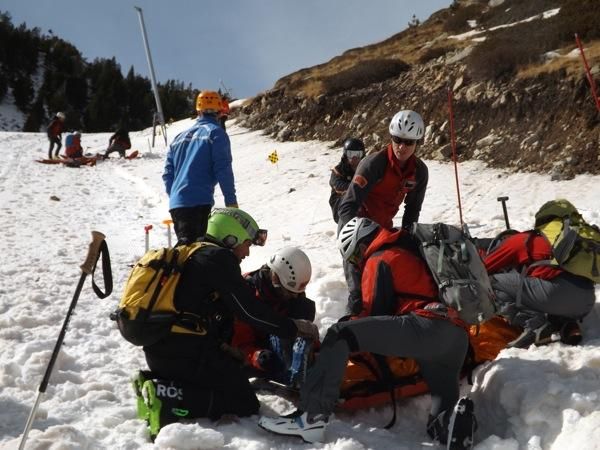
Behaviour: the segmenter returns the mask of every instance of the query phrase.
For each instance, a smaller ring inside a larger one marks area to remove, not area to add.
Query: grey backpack
[[[431,224],[424,224],[414,223],[411,232],[417,242],[420,253],[425,260],[438,286],[439,292],[439,297],[446,305],[455,309],[463,321],[471,325],[481,324],[495,315],[494,295],[488,275],[482,260],[467,231],[463,232],[459,228],[441,223]]]

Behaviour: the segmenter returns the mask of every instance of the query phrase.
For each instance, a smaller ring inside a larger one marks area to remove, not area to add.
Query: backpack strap
[[[388,424],[384,426],[385,429],[389,429],[395,424],[397,415],[396,410],[396,398],[393,379],[393,375],[385,357],[385,356],[378,354],[372,354],[379,368],[381,379],[383,386],[389,390],[390,397],[392,406],[392,417],[388,423]]]

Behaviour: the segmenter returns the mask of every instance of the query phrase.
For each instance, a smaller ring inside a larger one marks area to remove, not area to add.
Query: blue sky
[[[99,1],[77,0],[0,0],[0,10],[9,12],[15,25],[26,22],[29,27],[39,27],[44,34],[50,29],[58,36],[74,44],[88,60],[115,57],[125,73],[132,64],[138,74],[149,76],[137,13],[132,6],[140,6],[143,10],[156,75],[159,83],[174,78],[200,89],[217,89],[222,81],[238,97],[249,97],[272,87],[276,80],[294,71],[325,62],[349,49],[379,42],[406,28],[413,14],[423,21],[432,13],[449,5],[451,0],[241,0],[164,0],[160,2],[149,0],[109,0]]]

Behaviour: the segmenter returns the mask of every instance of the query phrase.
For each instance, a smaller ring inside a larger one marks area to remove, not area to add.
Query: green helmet
[[[218,208],[213,210],[209,218],[207,228],[206,234],[210,237],[228,248],[235,248],[246,240],[251,240],[253,244],[260,245],[264,245],[267,233],[266,230],[259,229],[258,225],[254,219],[246,212],[237,208]]]

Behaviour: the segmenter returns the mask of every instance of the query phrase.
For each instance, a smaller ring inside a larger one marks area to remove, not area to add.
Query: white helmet
[[[379,225],[375,222],[367,218],[361,217],[355,217],[345,224],[338,235],[337,242],[338,247],[344,259],[347,260],[353,255],[360,241],[379,229]]]
[[[277,275],[283,287],[288,290],[295,293],[301,293],[305,291],[306,286],[310,280],[312,272],[310,261],[308,257],[303,251],[296,247],[286,247],[279,250],[273,254],[267,263],[268,267]]]
[[[57,112],[56,114],[56,118],[57,117],[61,119],[64,120],[66,116],[65,115],[63,112]]]
[[[390,123],[389,128],[390,135],[403,139],[418,140],[422,138],[424,134],[424,123],[422,117],[414,111],[410,110],[402,110],[395,114]]]

